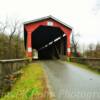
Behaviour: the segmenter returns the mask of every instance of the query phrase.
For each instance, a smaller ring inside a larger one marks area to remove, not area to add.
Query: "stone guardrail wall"
[[[71,56],[70,61],[74,62],[78,62],[79,63],[88,65],[94,67],[98,66],[99,68],[100,64],[100,58],[89,58],[77,57],[72,57]]]
[[[0,76],[3,76],[11,74],[14,72],[18,71],[19,69],[29,63],[29,59],[25,58],[23,59],[14,59],[4,60],[0,60]]]
[[[9,90],[7,89],[10,89],[13,82],[10,78],[11,74],[13,76],[15,76],[19,74],[20,76],[20,71],[18,74],[17,72],[23,67],[29,63],[29,59],[27,58],[23,58],[25,59],[14,59],[4,60],[0,60],[0,96],[4,95],[5,92]]]

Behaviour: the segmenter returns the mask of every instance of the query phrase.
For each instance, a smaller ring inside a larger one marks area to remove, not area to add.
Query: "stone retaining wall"
[[[9,91],[10,88],[13,82],[14,81],[10,78],[13,78],[17,76],[19,75],[17,74],[21,75],[20,74],[19,70],[23,67],[29,63],[29,59],[25,58],[23,59],[14,59],[4,60],[0,60],[0,96],[2,96],[6,93],[5,92]]]
[[[100,58],[88,58],[76,57],[72,57],[71,56],[70,61],[75,62],[81,63],[82,64],[86,64],[90,66],[100,66]]]

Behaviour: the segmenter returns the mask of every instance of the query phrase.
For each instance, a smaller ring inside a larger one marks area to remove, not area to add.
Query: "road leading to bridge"
[[[42,63],[46,71],[50,82],[52,87],[53,87],[55,94],[57,98],[57,100],[100,100],[100,76],[94,73],[76,66],[76,65],[71,64],[61,61],[43,61]]]

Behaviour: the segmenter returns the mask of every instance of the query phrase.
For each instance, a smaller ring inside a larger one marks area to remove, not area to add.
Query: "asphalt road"
[[[100,100],[100,75],[98,75],[85,69],[75,66],[77,65],[72,64],[62,61],[42,61],[42,63],[44,67],[44,69],[45,69],[49,79],[49,81],[55,93],[56,97],[57,100]]]

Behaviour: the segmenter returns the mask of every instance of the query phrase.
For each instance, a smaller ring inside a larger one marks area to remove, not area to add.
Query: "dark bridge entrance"
[[[26,50],[26,52],[27,56],[32,58],[33,56],[33,51],[34,49],[38,51],[38,54],[40,59],[55,58],[60,58],[60,56],[65,55],[70,56],[71,52],[70,51],[70,36],[72,29],[70,26],[63,23],[55,18],[51,16],[47,16],[49,17],[45,17],[34,21],[28,22],[27,21],[24,25],[24,39]]]
[[[32,48],[36,49],[38,52],[39,58],[42,59],[56,58],[60,58],[60,55],[66,55],[66,36],[62,30],[58,27],[46,26],[39,26],[37,29],[32,32],[31,41],[32,39]]]

